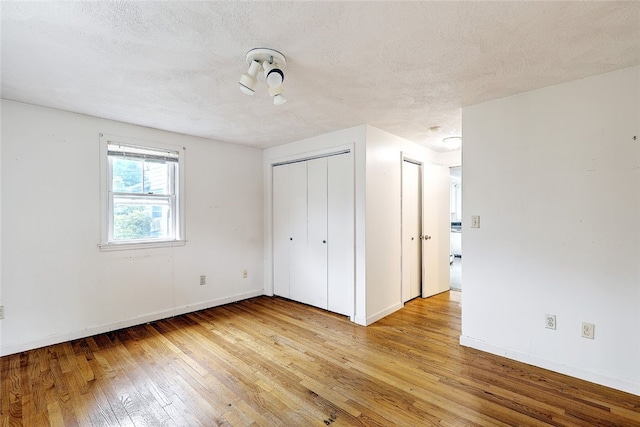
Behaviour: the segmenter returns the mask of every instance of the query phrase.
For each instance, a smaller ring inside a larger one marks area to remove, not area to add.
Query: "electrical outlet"
[[[245,269],[243,272],[243,276],[241,277],[245,278],[248,278],[248,270]]]
[[[4,319],[4,306],[0,306],[0,319]]]
[[[200,278],[200,285],[205,285],[206,283],[206,277],[205,275],[201,275]]]
[[[471,216],[471,228],[480,228],[480,216],[474,215],[476,216]]]
[[[555,330],[556,328],[556,316],[552,314],[546,314],[545,317],[545,326],[547,329],[551,329]]]
[[[594,339],[595,327],[595,325],[591,323],[583,322],[582,323],[582,337],[590,339]]]

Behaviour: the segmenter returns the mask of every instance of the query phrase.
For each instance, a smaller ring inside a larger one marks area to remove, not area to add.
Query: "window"
[[[102,163],[106,165],[103,204],[106,211],[106,220],[103,225],[102,249],[122,249],[179,244],[184,244],[183,209],[183,195],[181,189],[181,169],[183,169],[183,149],[154,146],[147,146],[118,139],[106,138],[102,135],[101,140]]]

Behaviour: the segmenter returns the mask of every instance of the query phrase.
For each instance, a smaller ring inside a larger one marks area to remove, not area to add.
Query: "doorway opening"
[[[402,167],[402,192],[401,196],[402,202],[401,209],[402,215],[402,303],[422,295],[422,233],[422,164],[403,158]]]
[[[450,288],[456,290],[462,290],[462,205],[461,201],[462,193],[462,179],[461,166],[450,167],[450,210],[451,214],[450,257]]]

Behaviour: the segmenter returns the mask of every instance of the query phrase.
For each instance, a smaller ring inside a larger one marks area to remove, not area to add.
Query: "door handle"
[[[425,240],[429,240],[433,237],[429,235],[428,235],[424,235],[423,238]]]

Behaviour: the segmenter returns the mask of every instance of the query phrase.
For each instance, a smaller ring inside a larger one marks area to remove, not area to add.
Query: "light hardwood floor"
[[[640,397],[627,394],[460,346],[460,292],[448,292],[431,298],[412,300],[405,308],[366,328],[352,324],[344,317],[278,298],[263,297],[1,358],[1,426],[201,426],[231,425],[292,426],[400,425],[411,426],[437,425],[452,426],[483,425],[513,426],[562,425],[597,426],[640,426]]]

